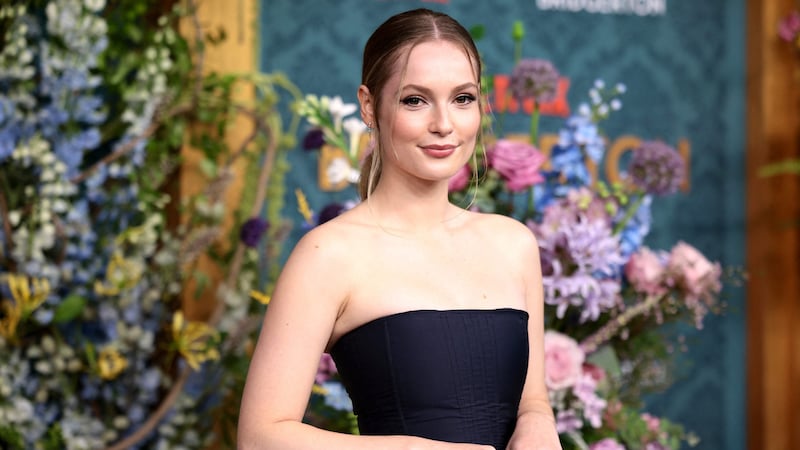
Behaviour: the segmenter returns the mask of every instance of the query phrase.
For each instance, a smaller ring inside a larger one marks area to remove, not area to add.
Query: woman
[[[448,202],[448,180],[473,157],[481,126],[480,63],[477,50],[467,31],[449,16],[421,8],[394,16],[379,27],[365,45],[361,86],[358,91],[362,118],[373,131],[376,147],[363,166],[360,205],[308,232],[295,247],[278,280],[254,354],[242,401],[238,440],[240,449],[561,449],[543,379],[543,302],[537,242],[527,227],[510,218],[464,210]],[[302,422],[320,356],[325,350],[331,353],[354,403],[361,435],[347,435],[317,429]]]

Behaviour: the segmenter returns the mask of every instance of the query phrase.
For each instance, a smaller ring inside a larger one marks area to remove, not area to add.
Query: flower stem
[[[645,196],[644,194],[640,194],[635,201],[630,204],[623,219],[615,225],[613,232],[614,236],[618,234],[622,231],[638,210],[644,200]]]
[[[533,146],[537,146],[538,138],[538,132],[540,112],[538,102],[533,105],[535,106],[531,115],[530,132],[530,142]]]
[[[584,353],[589,354],[593,352],[603,344],[618,334],[618,332],[634,318],[647,312],[658,304],[667,295],[652,295],[647,297],[644,301],[628,309],[618,316],[610,320],[601,328],[581,342],[580,346]]]

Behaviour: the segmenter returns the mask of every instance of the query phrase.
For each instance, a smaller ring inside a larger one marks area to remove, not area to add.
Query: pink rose
[[[464,165],[450,179],[448,185],[448,191],[451,192],[458,191],[462,190],[467,187],[472,176],[472,172],[469,165]]]
[[[721,288],[720,279],[721,269],[718,263],[712,263],[694,247],[681,241],[673,247],[669,255],[668,270],[678,284],[687,290],[690,295],[696,298],[718,292]]]
[[[648,413],[642,413],[641,417],[647,425],[647,429],[651,432],[656,433],[660,432],[660,419],[651,415]]]
[[[539,169],[545,161],[545,156],[529,143],[500,139],[492,147],[487,150],[488,165],[495,170],[505,179],[508,189],[515,192],[523,190],[533,185],[544,181],[544,177],[540,174]]]
[[[589,450],[626,450],[624,446],[619,443],[619,442],[612,438],[606,438],[601,440],[590,445]]]
[[[785,16],[779,23],[779,29],[778,33],[781,38],[787,42],[793,42],[800,30],[800,12],[796,11],[792,11],[789,15]]]
[[[327,381],[334,375],[338,373],[336,366],[331,356],[327,353],[323,353],[320,360],[315,378],[315,382],[318,384],[321,384]]]
[[[658,254],[643,246],[638,252],[632,254],[628,262],[624,267],[625,275],[628,279],[635,290],[650,295],[658,295],[666,292],[666,288],[663,283],[665,272],[664,264]]]
[[[604,369],[594,364],[588,363],[584,363],[583,368],[584,373],[588,375],[597,383],[601,383],[605,380],[606,374]]]
[[[568,336],[554,331],[548,330],[544,336],[544,357],[545,381],[548,388],[552,390],[557,390],[567,388],[573,386],[580,378],[582,374],[582,368],[585,356],[578,343],[573,339]]]

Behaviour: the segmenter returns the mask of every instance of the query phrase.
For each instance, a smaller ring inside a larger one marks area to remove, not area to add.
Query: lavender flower
[[[613,438],[605,438],[591,445],[589,449],[592,450],[625,450],[625,447]]]
[[[559,434],[579,430],[583,425],[583,423],[575,410],[567,410],[565,411],[558,411],[556,415],[556,429]]]
[[[550,61],[541,59],[523,59],[516,66],[512,72],[510,81],[512,93],[516,99],[521,100],[532,98],[538,103],[552,101],[555,97],[559,73]]]
[[[648,194],[663,195],[675,193],[685,178],[686,168],[682,157],[675,149],[660,141],[645,141],[639,148],[634,151],[631,162],[628,169],[633,183]]]
[[[259,217],[254,217],[247,220],[242,226],[240,230],[240,240],[247,246],[253,248],[257,246],[263,234],[265,233],[269,226],[268,222]]]
[[[625,261],[621,253],[618,236],[613,235],[609,220],[603,217],[590,218],[578,203],[574,203],[567,198],[549,206],[545,211],[542,223],[531,225],[539,240],[546,303],[557,307],[556,314],[557,318],[563,318],[569,306],[580,307],[580,321],[595,320],[604,312],[616,307],[619,301],[620,282],[620,269]]]

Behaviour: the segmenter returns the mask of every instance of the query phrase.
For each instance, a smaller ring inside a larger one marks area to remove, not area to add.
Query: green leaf
[[[472,38],[477,41],[478,40],[482,39],[485,34],[485,26],[483,25],[476,25],[469,29],[469,32]]]
[[[607,374],[613,378],[618,379],[621,374],[620,364],[613,346],[605,345],[593,353],[588,356],[587,361],[604,369],[607,373]]]
[[[199,299],[203,295],[203,291],[210,285],[210,280],[209,276],[205,273],[198,270],[193,272],[193,277],[196,283],[196,288],[194,294],[194,299]]]
[[[83,297],[74,294],[65,298],[57,307],[54,313],[53,321],[56,323],[63,323],[68,322],[78,317],[86,306],[87,300]]]
[[[17,430],[9,426],[2,426],[0,429],[0,448],[12,450],[22,450],[25,448],[22,434]]]
[[[215,177],[217,173],[217,166],[215,162],[207,158],[203,158],[200,162],[200,167],[201,171],[206,177],[211,178]]]
[[[762,177],[769,177],[777,175],[783,175],[787,174],[796,175],[800,174],[800,160],[790,159],[760,167],[758,174]]]

